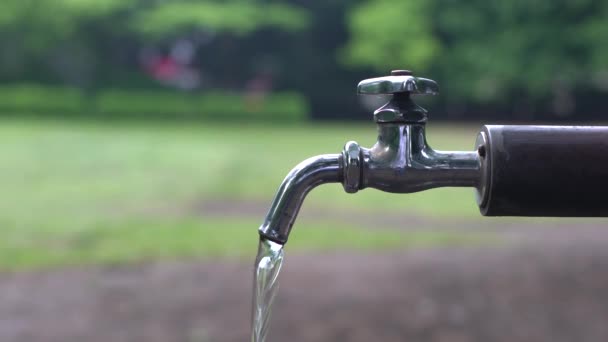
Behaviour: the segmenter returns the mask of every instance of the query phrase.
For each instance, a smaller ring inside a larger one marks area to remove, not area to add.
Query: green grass
[[[0,243],[0,268],[8,269],[97,262],[123,262],[157,257],[226,256],[255,248],[255,229],[263,217],[226,218],[216,222],[195,210],[198,203],[216,199],[261,201],[268,204],[283,177],[297,163],[310,156],[323,153],[338,153],[347,140],[356,140],[366,147],[375,141],[374,124],[302,124],[297,126],[203,123],[117,123],[19,120],[2,118],[0,125],[0,224],[3,236]],[[346,195],[340,185],[327,185],[312,192],[305,206],[348,208],[376,214],[394,211],[451,218],[477,215],[471,189],[441,189],[405,196],[366,190],[354,195]],[[360,233],[367,238],[357,238],[357,234],[344,234],[347,238],[337,241],[323,232],[332,230],[311,227],[312,237],[291,239],[290,248],[334,247],[375,248],[407,244],[408,238],[397,238],[394,233]],[[477,127],[437,126],[429,126],[429,139],[437,148],[471,149]],[[443,244],[445,237],[428,235],[425,239]]]
[[[107,223],[101,222],[77,231],[54,230],[30,231],[5,230],[0,245],[0,270],[24,270],[63,266],[79,266],[91,264],[103,264],[107,265],[154,260],[168,260],[202,258],[244,258],[248,260],[254,256],[258,235],[250,221],[245,219],[210,219],[181,218],[177,219],[127,219],[119,222]],[[360,227],[342,226],[327,222],[315,222],[315,224],[302,224],[293,234],[288,246],[289,251],[370,250],[419,247],[448,244],[475,244],[481,241],[481,237],[474,234],[462,234],[428,231],[405,232],[399,231],[375,231]]]

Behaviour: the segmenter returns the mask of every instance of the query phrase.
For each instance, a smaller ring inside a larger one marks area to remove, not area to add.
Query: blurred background
[[[391,69],[408,69],[439,82],[441,95],[418,99],[430,111],[429,140],[437,150],[471,150],[482,123],[602,124],[608,107],[608,2],[598,0],[428,1],[349,0],[2,0],[0,10],[0,341],[242,341],[248,339],[253,257],[257,243],[257,229],[281,180],[293,166],[313,154],[338,153],[349,139],[369,147],[376,141],[372,112],[387,99],[357,96],[354,89],[361,79],[387,75]],[[350,196],[337,184],[315,189],[306,201],[289,242],[269,341],[608,341],[608,233],[605,219],[481,219],[471,189],[439,189],[411,195],[393,195],[369,189]]]

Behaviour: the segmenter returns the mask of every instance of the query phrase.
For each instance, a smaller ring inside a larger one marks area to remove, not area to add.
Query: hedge
[[[302,95],[291,92],[275,92],[262,97],[249,96],[241,93],[216,91],[193,93],[153,90],[111,89],[97,91],[93,94],[86,95],[76,88],[28,84],[0,85],[0,113],[25,114],[33,113],[47,115],[81,115],[102,117],[149,118],[173,118],[253,120],[258,119],[268,119],[284,121],[300,121],[307,118],[309,111],[308,103]]]

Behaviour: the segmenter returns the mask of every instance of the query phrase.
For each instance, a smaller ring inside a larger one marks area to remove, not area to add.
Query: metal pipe
[[[483,146],[484,154],[482,159],[483,179],[483,186],[479,188],[478,203],[481,213],[486,216],[538,216],[561,217],[608,217],[608,203],[606,199],[608,191],[608,127],[594,126],[534,126],[488,125],[483,127],[478,139],[478,146]]]
[[[310,190],[324,183],[337,183],[342,181],[343,177],[341,155],[339,154],[326,154],[307,159],[293,168],[285,178],[279,188],[276,194],[266,217],[259,229],[260,235],[265,238],[281,244],[286,243],[295,220],[304,199]]]

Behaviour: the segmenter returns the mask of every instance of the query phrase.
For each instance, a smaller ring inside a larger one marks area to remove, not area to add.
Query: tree
[[[248,34],[262,27],[272,27],[283,30],[294,31],[306,28],[309,19],[306,12],[298,8],[281,3],[263,3],[255,1],[245,1],[233,0],[228,2],[208,1],[201,1],[197,2],[183,1],[163,2],[145,9],[135,15],[133,27],[136,31],[154,36],[164,36],[177,33],[181,31],[202,28],[209,30],[228,32],[238,35]]]
[[[428,74],[440,81],[450,97],[473,103],[510,102],[524,100],[529,107],[547,100],[571,96],[578,90],[607,88],[608,56],[608,3],[600,0],[528,0],[496,1],[478,0],[463,2],[447,0],[411,1],[370,0],[352,10],[349,19],[350,41],[344,49],[343,60],[352,65],[372,67],[384,75],[391,67],[411,68],[419,74]],[[554,111],[569,111],[573,108],[558,108]]]
[[[306,28],[309,21],[309,15],[305,10],[279,1],[209,0],[177,0],[173,1],[137,0],[3,0],[0,22],[0,79],[9,80],[61,81],[89,88],[99,78],[111,74],[111,68],[133,68],[120,54],[124,52],[133,55],[138,48],[150,44],[154,44],[196,31],[211,32],[215,35],[237,40],[264,28],[293,32]],[[122,63],[110,63],[117,60]]]

